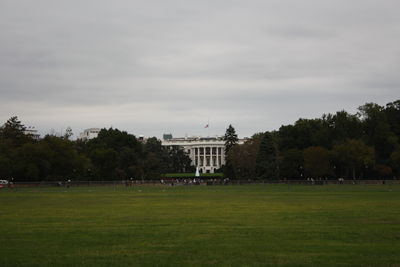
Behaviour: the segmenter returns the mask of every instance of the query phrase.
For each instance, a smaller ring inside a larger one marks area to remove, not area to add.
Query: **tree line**
[[[388,103],[385,107],[374,103],[367,103],[359,107],[357,114],[351,114],[345,111],[339,111],[334,114],[324,114],[321,118],[311,119],[299,119],[292,125],[285,125],[274,131],[255,134],[242,145],[232,145],[232,139],[229,143],[230,147],[227,151],[227,160],[224,172],[226,176],[236,179],[305,179],[309,178],[318,179],[335,179],[339,178],[354,179],[392,179],[400,176],[400,100]],[[226,140],[236,138],[229,135],[227,130]]]
[[[284,125],[275,131],[254,134],[244,144],[238,145],[238,138],[234,128],[230,124],[224,137],[225,143],[226,163],[223,167],[224,176],[233,179],[336,179],[340,177],[348,179],[389,179],[399,177],[400,173],[400,99],[382,106],[374,103],[367,103],[359,107],[357,114],[351,114],[345,111],[339,111],[334,114],[324,114],[321,118],[311,119],[299,119],[292,125]],[[150,138],[143,142],[127,132],[111,128],[101,130],[97,138],[86,141],[70,140],[73,131],[69,128],[64,136],[47,135],[38,141],[25,132],[26,128],[17,117],[11,117],[0,129],[0,179],[13,179],[17,181],[60,181],[69,179],[92,180],[158,179],[162,173],[195,172],[190,159],[181,148],[176,147],[170,148],[161,146],[161,141],[154,137]]]
[[[101,130],[97,138],[86,141],[76,140],[70,140],[71,134],[70,130],[63,136],[46,135],[43,139],[37,140],[25,132],[26,128],[17,117],[11,117],[0,129],[0,179],[13,179],[18,182],[29,181],[64,181],[68,179],[83,180],[120,180],[131,179],[158,179],[162,173],[194,171],[189,157],[180,148],[166,148],[161,145],[161,141],[154,137],[148,139],[144,142],[139,141],[135,136],[113,128]]]

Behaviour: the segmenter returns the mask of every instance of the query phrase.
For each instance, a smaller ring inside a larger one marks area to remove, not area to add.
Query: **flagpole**
[[[210,129],[209,118],[208,116],[208,123],[207,121],[208,128],[207,132],[208,131],[207,135],[209,136],[207,137],[210,137],[210,133],[209,135],[210,130],[208,129]]]
[[[210,137],[209,130],[210,126],[209,128],[210,124],[209,126],[209,117],[207,123],[204,127],[204,128],[207,128],[206,132],[207,131],[206,135],[207,133],[207,137]]]

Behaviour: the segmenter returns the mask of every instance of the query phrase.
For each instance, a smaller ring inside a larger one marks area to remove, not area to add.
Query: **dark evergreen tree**
[[[30,136],[25,134],[26,127],[19,121],[17,116],[12,116],[0,129],[0,138],[4,140],[8,140],[13,146],[19,146],[27,142],[33,141],[33,140]]]
[[[263,137],[260,144],[257,156],[256,163],[256,171],[258,179],[267,179],[271,180],[280,178],[279,177],[278,152],[276,142],[275,142],[271,133],[266,132]]]
[[[7,121],[4,125],[2,130],[3,134],[9,134],[13,133],[16,134],[16,133],[20,134],[24,134],[24,132],[26,129],[26,127],[19,121],[17,116],[14,116],[7,120]],[[13,137],[16,135],[8,135],[10,136],[5,136],[8,137]]]
[[[225,154],[228,154],[231,148],[237,144],[238,142],[238,137],[235,131],[235,130],[232,125],[229,125],[229,126],[226,131],[224,138],[225,144]]]

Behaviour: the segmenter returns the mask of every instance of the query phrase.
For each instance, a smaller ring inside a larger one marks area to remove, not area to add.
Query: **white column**
[[[224,148],[226,147],[221,147],[221,164],[225,162],[225,153]]]
[[[206,148],[207,147],[203,146],[203,166],[206,167],[206,162],[207,164],[206,159]]]
[[[195,152],[195,148],[192,147],[191,149],[191,153],[192,165],[195,166],[196,157]]]
[[[213,159],[213,147],[210,147],[210,165],[213,169],[213,162],[214,164]]]
[[[197,153],[198,151],[197,156],[197,166],[195,167],[200,167],[200,149],[201,148],[197,147]]]
[[[216,158],[217,166],[215,167],[220,168],[219,155],[219,147],[216,147]]]

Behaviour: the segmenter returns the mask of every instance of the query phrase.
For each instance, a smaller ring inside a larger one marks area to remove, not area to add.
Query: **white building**
[[[24,131],[24,134],[27,135],[31,136],[33,139],[38,140],[40,139],[40,135],[37,129],[34,128],[36,127],[31,126],[27,127]]]
[[[84,141],[92,139],[97,137],[101,129],[99,128],[88,128],[90,129],[85,129],[80,135],[78,139],[80,139]]]
[[[184,149],[192,161],[192,165],[199,168],[200,172],[205,173],[214,173],[218,169],[225,165],[225,142],[222,137],[193,137],[173,138],[171,134],[165,134],[161,145],[171,147],[178,146]],[[245,141],[243,139],[239,140],[239,144],[241,144]]]

